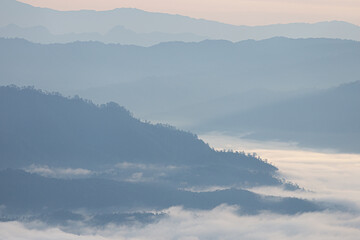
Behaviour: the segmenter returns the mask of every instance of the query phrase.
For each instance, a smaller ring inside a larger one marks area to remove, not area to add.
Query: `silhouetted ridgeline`
[[[81,208],[92,209],[103,209],[106,214],[106,208],[111,209],[111,208],[126,212],[130,212],[140,208],[161,210],[174,206],[183,206],[187,208],[206,209],[211,209],[221,204],[240,205],[244,213],[255,213],[262,210],[270,210],[276,212],[292,214],[292,213],[321,210],[321,207],[311,202],[294,198],[266,197],[245,190],[233,189],[199,193],[180,190],[159,184],[121,182],[110,180],[89,178],[85,179],[70,180],[47,178],[17,170],[8,170],[0,171],[0,203],[6,206],[11,213],[25,211],[43,212],[48,213],[60,209],[73,210]]]
[[[156,32],[148,33],[138,33],[121,26],[117,26],[113,28],[105,34],[95,32],[93,33],[80,33],[52,34],[47,28],[40,26],[25,28],[12,24],[7,25],[9,26],[0,27],[0,37],[7,38],[22,38],[37,43],[66,43],[80,41],[97,41],[107,43],[116,43],[128,45],[147,46],[158,44],[162,42],[178,41],[191,42],[199,42],[208,38],[204,37],[189,33],[176,33],[178,34]]]
[[[196,19],[184,16],[161,13],[153,13],[131,8],[123,8],[106,11],[93,11],[89,10],[75,11],[58,11],[51,9],[36,7],[13,0],[2,0],[0,3],[0,21],[1,25],[15,24],[22,27],[30,28],[25,30],[25,35],[18,31],[16,36],[28,37],[28,39],[43,41],[61,41],[69,38],[75,40],[94,40],[111,41],[120,43],[145,44],[151,44],[155,41],[162,42],[170,40],[187,41],[195,41],[199,40],[199,35],[203,39],[224,39],[233,41],[237,41],[249,39],[264,39],[278,36],[282,36],[296,38],[314,38],[321,37],[360,40],[360,27],[349,23],[337,21],[326,22],[322,22],[311,24],[302,23],[282,24],[277,24],[265,26],[238,26],[200,19]],[[129,30],[112,34],[112,29],[122,26]],[[50,36],[47,31],[31,28],[39,26],[45,27],[51,32],[56,34]]]
[[[251,132],[250,138],[271,140],[292,141],[297,142],[303,146],[317,148],[330,148],[346,152],[360,152],[360,81],[345,84],[332,88],[305,95],[295,97],[285,100],[233,114],[205,123],[198,127],[198,131],[202,128],[212,129],[216,129],[220,131],[225,131],[230,134],[237,134],[247,132]]]
[[[47,45],[35,44],[19,39],[0,39],[0,85],[15,84],[19,86],[30,86],[50,91],[58,91],[67,95],[78,94],[100,104],[111,101],[119,102],[142,118],[168,122],[173,120],[172,124],[179,126],[190,125],[202,121],[232,113],[249,106],[263,104],[278,98],[282,91],[301,91],[305,89],[334,87],[338,84],[355,81],[354,77],[360,74],[360,42],[332,39],[296,39],[274,38],[261,41],[244,41],[236,43],[225,41],[205,41],[198,43],[183,43],[179,42],[165,43],[150,47],[125,46],[95,42],[79,42],[68,44],[53,44]]]
[[[112,178],[121,179],[139,177],[133,181],[156,180],[162,180],[187,186],[202,185],[230,185],[235,184],[260,185],[268,185],[281,184],[274,176],[277,169],[273,166],[256,157],[240,153],[215,151],[193,134],[162,125],[154,125],[140,121],[132,117],[128,111],[114,103],[98,106],[79,98],[65,98],[56,94],[47,94],[30,88],[0,87],[0,111],[1,115],[0,124],[0,168],[28,168],[33,165],[38,166],[47,166],[51,168],[79,168],[93,170],[94,174]],[[104,171],[111,168],[110,172]]]
[[[110,103],[99,106],[79,98],[65,98],[58,94],[51,94],[29,88],[19,88],[14,86],[0,87],[0,204],[1,208],[0,221],[25,221],[40,220],[57,225],[69,225],[69,220],[88,225],[105,225],[109,223],[123,224],[131,221],[151,222],[165,215],[145,212],[149,210],[162,210],[175,205],[193,209],[211,209],[222,204],[239,205],[241,212],[253,214],[263,210],[289,214],[324,210],[322,204],[295,198],[284,198],[259,195],[239,188],[246,186],[273,185],[296,188],[297,187],[276,178],[276,168],[254,156],[241,153],[215,151],[194,135],[168,126],[146,123],[133,118],[129,112],[115,103]],[[205,192],[193,192],[185,189],[193,187],[207,187],[226,186],[220,190]]]

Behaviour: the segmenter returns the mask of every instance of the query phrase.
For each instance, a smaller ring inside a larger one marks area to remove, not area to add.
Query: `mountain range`
[[[260,40],[279,36],[293,38],[334,38],[360,40],[360,27],[349,23],[337,21],[316,23],[312,24],[304,23],[280,24],[264,26],[238,26],[200,19],[196,19],[184,16],[159,13],[146,12],[141,10],[123,8],[106,11],[93,11],[89,10],[75,11],[58,11],[50,9],[36,7],[13,0],[2,0],[0,4],[0,27],[5,27],[10,24],[14,24],[22,28],[9,27],[0,31],[1,37],[20,37],[42,43],[49,43],[75,41],[100,41],[127,44],[137,44],[145,46],[167,41],[199,41],[205,39],[222,39],[235,42],[250,39]],[[41,36],[38,33],[41,26]]]
[[[162,125],[153,125],[133,118],[128,111],[114,103],[110,103],[100,106],[90,103],[78,98],[68,99],[56,94],[47,94],[28,88],[22,89],[14,87],[0,87],[0,111],[2,117],[0,121],[0,150],[1,158],[0,169],[15,168],[41,172],[41,167],[45,166],[51,169],[81,169],[93,172],[93,175],[133,181],[164,181],[178,186],[187,187],[210,185],[278,185],[283,183],[275,177],[277,168],[254,156],[233,152],[218,152],[212,149],[193,134]]]
[[[230,114],[197,126],[197,129],[205,128],[209,130],[217,129],[218,131],[233,135],[247,134],[247,138],[262,140],[276,140],[284,142],[296,142],[305,147],[314,148],[331,149],[346,152],[359,153],[360,139],[360,81],[345,84],[332,88],[312,93],[305,94],[257,107],[248,110]]]
[[[205,41],[198,43],[164,43],[150,47],[127,46],[89,42],[80,42],[65,44],[36,44],[17,39],[0,39],[0,85],[15,84],[21,86],[33,86],[50,91],[57,91],[67,95],[79,94],[100,104],[111,101],[120,102],[135,113],[139,118],[175,124],[180,127],[187,127],[205,120],[274,101],[302,93],[336,86],[340,84],[356,81],[356,76],[360,75],[360,43],[354,41],[326,39],[299,39],[274,38],[266,40],[258,41],[251,40],[234,43],[226,41]]]
[[[164,228],[181,225],[180,230],[190,233],[197,228],[204,232],[203,221],[210,214],[211,227],[205,230],[207,238],[216,238],[216,232],[206,231],[217,224],[221,228],[231,222],[236,228],[246,221],[254,222],[242,227],[254,230],[253,226],[264,228],[267,236],[270,228],[277,233],[273,236],[313,236],[303,224],[313,217],[309,212],[316,212],[316,219],[322,219],[336,215],[329,226],[351,227],[358,210],[355,204],[343,201],[339,194],[351,192],[349,187],[339,192],[339,184],[324,177],[332,176],[350,179],[348,173],[339,175],[337,166],[333,160],[332,173],[322,173],[313,152],[306,161],[293,162],[278,160],[285,168],[280,170],[272,163],[256,154],[230,150],[217,150],[199,138],[197,134],[221,133],[251,140],[293,142],[302,147],[350,153],[360,153],[360,26],[341,21],[281,24],[262,26],[240,26],[170,14],[148,12],[137,9],[122,8],[106,11],[62,11],[37,7],[14,0],[0,0],[0,222],[2,229],[10,227],[0,238],[25,229],[28,236],[37,231],[47,237],[59,233],[91,236],[118,237],[130,228],[132,232],[143,231],[144,224],[172,222]],[[306,174],[315,184],[303,180],[295,171],[313,169]],[[315,194],[288,180],[288,177],[319,191]],[[280,224],[285,215],[285,226],[266,225],[269,218]],[[230,239],[240,235],[225,227]],[[327,230],[327,226],[321,222],[317,227]],[[301,225],[300,230],[293,228],[299,220]],[[159,227],[149,226],[156,235]]]
[[[77,223],[83,226],[102,226],[110,224],[145,223],[156,221],[167,216],[162,210],[175,206],[181,206],[187,209],[212,209],[222,204],[236,205],[240,207],[239,213],[246,214],[255,214],[261,211],[268,211],[285,214],[294,214],[306,212],[320,211],[326,209],[326,205],[302,199],[286,197],[275,197],[256,194],[249,191],[238,189],[231,189],[208,192],[193,192],[171,188],[159,184],[137,183],[122,182],[97,178],[75,179],[60,179],[48,178],[18,170],[0,170],[0,201],[2,208],[0,215],[0,221],[20,221],[24,222],[35,221],[45,221],[49,225],[74,227]]]
[[[42,26],[24,28],[13,24],[11,24],[0,28],[0,37],[7,38],[20,38],[28,40],[35,43],[42,43],[46,44],[51,43],[69,43],[79,41],[96,41],[106,43],[117,43],[125,45],[150,46],[158,44],[162,42],[180,41],[185,42],[199,42],[208,38],[189,33],[163,33],[159,32],[143,33],[138,33],[121,26],[117,26],[113,28],[105,34],[97,33],[80,33],[52,34],[49,30]]]
[[[222,204],[237,205],[242,213],[253,214],[266,210],[279,213],[292,214],[322,210],[335,207],[324,203],[295,198],[260,195],[244,189],[253,186],[278,186],[290,190],[300,190],[297,185],[282,180],[277,168],[253,154],[227,151],[216,151],[192,134],[162,125],[155,125],[135,119],[128,111],[114,103],[99,106],[79,98],[67,98],[55,93],[47,93],[31,88],[19,88],[14,86],[0,87],[0,156],[1,160],[0,171],[0,221],[23,221],[44,220],[50,224],[61,225],[73,224],[78,221],[83,224],[96,225],[105,225],[111,223],[122,224],[130,219],[142,222],[153,221],[166,215],[160,211],[173,206],[180,206],[191,209],[211,209]],[[192,187],[215,187],[215,190],[201,191],[192,191]],[[53,175],[55,171],[61,171],[68,176]],[[161,213],[154,214],[154,210]]]

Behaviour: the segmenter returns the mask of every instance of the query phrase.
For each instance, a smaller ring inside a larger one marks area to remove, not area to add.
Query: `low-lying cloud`
[[[313,240],[324,239],[330,240],[334,239],[351,240],[359,239],[360,233],[360,216],[348,213],[331,212],[309,213],[298,215],[281,215],[266,213],[253,216],[239,216],[237,207],[222,205],[210,211],[195,211],[185,210],[179,207],[173,207],[164,211],[169,215],[154,224],[125,226],[109,225],[104,228],[81,228],[81,234],[73,234],[57,228],[45,228],[35,224],[24,224],[17,222],[12,222],[0,223],[0,239],[17,240],[17,239],[40,240],[65,240],[69,239],[74,240],[131,240],[140,239],[144,240],[151,239],[163,240],[176,239],[176,240],[221,239],[225,240],[242,239],[261,240],[266,239],[270,240],[305,239]]]
[[[0,222],[0,239],[15,240],[21,239],[38,240],[47,239],[60,240],[122,240],[173,239],[180,240],[219,239],[270,240],[307,239],[311,240],[326,239],[356,240],[360,235],[360,216],[359,212],[360,192],[360,155],[348,154],[329,153],[297,149],[291,146],[261,148],[254,143],[238,142],[231,138],[231,143],[236,145],[227,146],[227,142],[217,143],[209,143],[218,148],[231,148],[235,150],[244,149],[248,152],[256,152],[276,165],[287,179],[298,184],[307,191],[288,191],[277,188],[254,188],[253,191],[274,196],[292,196],[314,200],[339,203],[345,206],[344,211],[334,211],[316,212],[293,215],[283,215],[266,212],[256,215],[240,215],[239,207],[223,205],[209,211],[191,210],[175,207],[163,210],[167,215],[156,222],[149,224],[117,225],[111,224],[104,227],[88,227],[79,222],[74,222],[71,227],[54,227],[38,222],[23,223],[15,222]],[[127,170],[133,169],[145,172],[148,166],[123,164],[116,167]],[[48,174],[62,171],[45,168],[32,168],[33,172]],[[191,191],[210,191],[215,189],[195,189]],[[144,177],[139,174],[132,177],[136,178]]]
[[[360,177],[360,154],[348,154],[332,152],[329,150],[303,149],[298,148],[294,143],[268,142],[250,141],[235,137],[224,136],[217,134],[201,136],[206,142],[218,149],[225,149],[244,150],[247,152],[256,152],[258,155],[272,163],[279,168],[280,175],[288,180],[297,184],[307,191],[284,191],[280,188],[264,187],[249,189],[258,193],[282,196],[287,196],[336,202],[344,202],[348,205],[356,205],[360,209]]]
[[[89,170],[80,168],[75,169],[69,168],[51,168],[48,166],[42,166],[32,165],[26,169],[24,170],[30,173],[35,173],[41,175],[41,176],[59,178],[72,178],[83,177],[87,177],[93,174],[93,172]]]

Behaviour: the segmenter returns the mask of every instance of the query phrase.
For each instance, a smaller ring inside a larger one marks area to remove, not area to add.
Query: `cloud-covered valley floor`
[[[225,137],[218,135],[200,136],[216,148],[223,149],[229,148],[236,149],[243,149],[247,152],[256,152],[261,156],[276,165],[284,176],[288,179],[300,185],[305,191],[288,192],[278,188],[251,188],[252,191],[269,195],[288,196],[294,196],[314,200],[338,203],[346,207],[342,211],[334,211],[316,212],[291,215],[284,215],[265,212],[255,215],[240,215],[238,207],[234,206],[221,205],[212,210],[191,210],[176,206],[162,210],[166,215],[157,221],[147,224],[113,225],[113,224],[101,227],[89,227],[75,221],[66,227],[49,226],[42,222],[29,222],[25,223],[13,222],[6,222],[0,223],[0,239],[38,239],[82,239],[108,240],[123,239],[243,239],[350,239],[357,239],[360,234],[360,216],[359,211],[360,193],[360,177],[358,173],[360,169],[360,155],[350,154],[342,154],[300,149],[283,145],[257,142],[246,142],[240,139]],[[269,146],[265,150],[264,146]]]
[[[181,240],[206,239],[275,239],[279,240],[284,239],[341,239],[358,239],[360,232],[360,218],[358,215],[349,213],[333,213],[329,212],[317,213],[309,213],[292,216],[269,214],[265,213],[253,216],[240,216],[236,214],[236,208],[227,206],[220,206],[210,211],[192,211],[184,210],[178,207],[171,208],[167,210],[169,216],[156,223],[143,226],[118,226],[110,225],[104,228],[98,229],[82,228],[81,234],[69,233],[56,227],[48,228],[42,224],[35,223],[24,225],[17,222],[0,223],[0,239],[29,239],[43,240],[47,239],[60,240],[74,239],[79,240],[85,239],[90,240],[137,239],[177,239]]]

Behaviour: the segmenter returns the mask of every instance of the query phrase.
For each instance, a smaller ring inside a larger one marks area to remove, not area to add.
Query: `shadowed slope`
[[[34,213],[49,213],[55,210],[61,209],[66,210],[75,210],[81,208],[91,210],[102,209],[105,214],[106,209],[129,212],[136,210],[153,209],[161,210],[173,206],[183,206],[187,208],[206,209],[211,209],[221,204],[238,205],[242,208],[242,213],[256,213],[262,210],[268,210],[281,213],[294,214],[300,212],[314,211],[321,210],[321,207],[309,201],[292,198],[268,197],[261,196],[245,190],[239,190],[235,189],[198,193],[179,190],[160,185],[143,183],[134,183],[122,182],[100,179],[67,180],[46,178],[18,170],[8,170],[0,171],[0,204],[5,205],[9,213],[33,212]]]
[[[0,94],[0,155],[1,159],[0,168],[26,168],[32,165],[36,165],[63,168],[77,168],[90,169],[101,175],[112,178],[113,174],[122,179],[133,176],[140,176],[148,174],[159,181],[165,180],[176,184],[195,185],[229,185],[243,183],[250,185],[262,184],[266,185],[281,184],[274,176],[276,168],[256,157],[240,153],[215,151],[193,134],[162,125],[154,125],[140,121],[132,117],[128,111],[114,103],[98,106],[78,98],[69,99],[58,95],[48,94],[28,88],[22,89],[11,87],[0,87]]]
[[[231,113],[241,109],[255,102],[261,105],[279,97],[277,92],[267,97],[267,91],[301,91],[298,89],[326,88],[353,81],[355,76],[360,75],[360,42],[325,39],[302,39],[298,40],[279,38],[260,41],[244,41],[235,44],[227,41],[206,41],[198,43],[166,43],[147,48],[131,46],[109,45],[92,42],[81,42],[69,44],[55,44],[47,45],[33,44],[23,40],[10,40],[0,39],[0,80],[1,84],[32,85],[38,88],[72,95],[79,94],[98,103],[111,101],[120,102],[143,119],[166,121],[176,119],[180,122],[178,126],[183,122],[193,124],[200,121],[230,113],[222,110],[232,104]],[[223,99],[220,105],[216,103],[217,99]],[[258,93],[258,87],[265,90]],[[251,98],[240,98],[247,95]]]
[[[330,148],[346,152],[359,152],[360,140],[360,82],[354,82],[326,90],[293,98],[273,104],[270,104],[239,113],[220,118],[214,121],[202,124],[198,129],[225,131],[231,134],[237,134],[247,132],[251,132],[249,138],[298,142],[302,146],[317,148]]]

